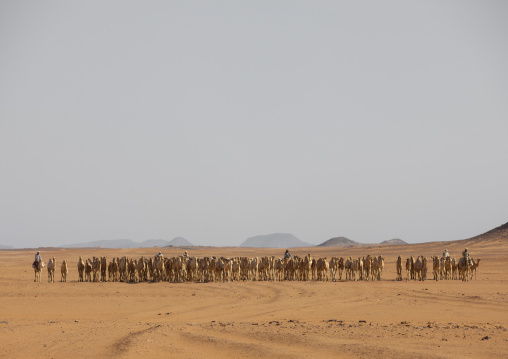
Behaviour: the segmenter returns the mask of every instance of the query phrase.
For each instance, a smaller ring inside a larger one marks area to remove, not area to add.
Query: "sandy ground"
[[[34,250],[0,250],[0,357],[11,358],[41,357],[50,358],[117,356],[128,358],[140,355],[179,358],[269,357],[286,358],[372,357],[437,358],[508,358],[508,272],[505,264],[508,253],[508,244],[505,240],[468,245],[473,257],[482,259],[476,280],[468,282],[454,281],[396,282],[395,262],[399,253],[404,258],[413,255],[440,255],[444,249],[443,244],[435,243],[392,247],[330,248],[293,249],[291,253],[303,255],[309,252],[315,257],[384,255],[386,268],[381,282],[261,282],[197,283],[77,283],[77,256],[129,256],[154,255],[159,249],[42,249],[43,261],[55,256],[59,265],[64,258],[70,263],[68,283],[48,283],[45,268],[42,283],[34,283],[34,273],[31,267]],[[258,256],[267,255],[283,256],[283,249],[200,248],[188,250],[190,255]],[[464,243],[446,244],[453,258],[459,256]],[[181,255],[184,249],[164,249],[165,256]]]

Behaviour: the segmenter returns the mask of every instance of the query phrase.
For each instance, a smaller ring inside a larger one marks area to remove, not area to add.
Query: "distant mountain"
[[[140,243],[127,239],[103,240],[93,241],[81,243],[69,244],[60,247],[67,248],[78,248],[80,247],[84,248],[89,247],[112,248],[127,248],[125,249],[134,248],[166,247],[171,245],[174,246],[194,246],[185,239],[181,237],[178,237],[170,241],[159,239],[153,239],[144,241]]]
[[[317,246],[322,247],[350,247],[361,246],[364,245],[360,243],[349,239],[345,237],[336,237],[328,240]]]
[[[382,245],[407,245],[408,243],[400,239],[396,238],[394,239],[386,240],[380,243]]]
[[[6,245],[4,245],[0,244],[0,249],[14,249],[14,247]]]
[[[316,245],[308,243],[302,241],[293,235],[288,233],[274,233],[276,234],[262,235],[255,236],[249,238],[239,245],[242,247],[269,248],[283,248],[306,247],[312,247]]]
[[[194,246],[194,245],[184,238],[182,237],[177,237],[168,242],[167,246],[181,247]]]

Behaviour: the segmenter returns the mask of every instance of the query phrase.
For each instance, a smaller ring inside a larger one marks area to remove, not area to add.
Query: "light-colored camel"
[[[453,257],[451,261],[452,267],[452,280],[457,280],[458,278],[458,261],[454,258]]]
[[[48,274],[48,282],[53,283],[54,283],[54,276],[56,264],[56,260],[54,256],[53,258],[50,259],[47,266]]]
[[[161,256],[155,256],[153,263],[154,271],[153,280],[157,282],[163,280],[164,268],[164,264],[163,257]]]
[[[67,278],[68,268],[66,260],[63,260],[61,266],[61,282],[66,282]]]
[[[345,279],[348,280],[352,280],[352,268],[353,262],[352,257],[350,257],[345,260],[344,268],[346,273],[345,275]]]
[[[84,276],[85,264],[81,255],[78,260],[77,266],[78,268],[78,275],[79,277],[78,282],[83,282],[84,280]]]
[[[418,280],[422,280],[422,261],[420,258],[420,256],[418,256],[414,264],[415,280],[418,276]]]
[[[326,258],[326,257],[322,258],[319,258],[316,263],[317,269],[316,268],[317,274],[317,280],[320,281],[328,281],[329,264]]]
[[[397,275],[396,280],[398,281],[402,281],[402,259],[400,255],[399,255],[396,262],[396,271]],[[368,276],[365,277],[368,279]]]
[[[444,262],[444,278],[448,280],[450,280],[452,277],[452,265],[451,258],[447,256]]]
[[[336,275],[338,268],[339,257],[332,257],[329,263],[329,264],[330,275],[331,281],[336,281]]]
[[[473,258],[472,261],[473,263],[470,269],[470,275],[471,281],[473,278],[473,271],[474,273],[474,278],[476,281],[476,275],[477,269],[479,265],[481,259],[477,259],[476,262]]]

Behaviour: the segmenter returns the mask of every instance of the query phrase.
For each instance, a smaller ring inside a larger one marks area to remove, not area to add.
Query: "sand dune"
[[[69,262],[69,282],[49,284],[44,270],[42,283],[33,283],[32,251],[14,250],[0,250],[0,356],[8,358],[39,356],[51,358],[112,356],[135,357],[139,355],[180,358],[257,357],[299,358],[366,357],[457,358],[508,357],[508,276],[505,264],[508,253],[508,241],[494,236],[485,241],[468,242],[473,257],[482,259],[476,280],[465,283],[460,281],[396,282],[395,261],[399,254],[405,258],[411,255],[440,255],[446,245],[452,256],[459,257],[464,245],[463,241],[397,246],[384,246],[349,248],[318,247],[292,249],[293,254],[303,255],[310,251],[314,257],[384,255],[386,268],[383,280],[379,282],[274,282],[188,283],[77,283],[77,256],[128,256],[153,255],[157,249],[51,249],[41,252],[45,261],[54,256],[58,266],[64,258]],[[267,255],[283,256],[283,249],[237,248],[198,248],[189,250],[190,255],[258,256]],[[163,249],[166,256],[182,254],[179,248]]]

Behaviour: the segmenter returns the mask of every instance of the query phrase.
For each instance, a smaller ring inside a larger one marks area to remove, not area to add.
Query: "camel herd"
[[[80,255],[77,266],[79,282],[145,282],[149,281],[156,282],[162,281],[177,282],[225,282],[246,280],[277,281],[307,281],[311,280],[322,281],[352,280],[381,280],[384,267],[384,258],[380,256],[370,256],[355,258],[332,257],[329,261],[325,258],[314,258],[309,254],[303,257],[297,256],[283,259],[272,257],[236,257],[232,258],[218,257],[198,257],[180,256],[165,258],[160,254],[153,257],[141,257],[137,259],[125,257],[117,257],[109,261],[104,257],[96,257],[85,259]],[[54,282],[56,264],[56,260],[53,256],[47,265],[49,282]],[[68,268],[66,260],[61,263],[61,282],[65,282],[67,278]],[[42,269],[36,269],[36,281],[40,281],[40,273]]]
[[[434,280],[460,280],[467,281],[474,278],[476,279],[476,273],[481,259],[474,260],[473,258],[456,260],[456,258],[432,256],[432,272]],[[427,258],[423,256],[417,256],[416,260],[412,255],[411,257],[406,259],[405,265],[406,273],[406,280],[418,280],[422,281],[427,280],[427,275],[428,269]],[[402,258],[399,256],[396,263],[397,273],[397,280],[402,280]]]
[[[77,266],[79,282],[157,282],[161,281],[176,282],[208,282],[255,281],[311,281],[363,280],[370,281],[381,280],[384,268],[384,256],[371,256],[352,258],[333,257],[329,260],[325,258],[314,258],[308,254],[302,257],[296,256],[284,259],[272,257],[236,257],[232,258],[218,257],[200,257],[179,256],[166,258],[161,255],[150,257],[143,256],[137,259],[125,257],[115,257],[110,261],[105,257],[96,257],[85,259],[80,255]],[[460,261],[449,258],[432,257],[433,280],[454,279],[469,280],[475,277],[480,260],[466,262],[462,257]],[[410,257],[405,262],[406,280],[427,280],[427,274],[430,265],[424,256]],[[47,264],[48,282],[54,282],[57,265],[55,256]],[[396,260],[397,280],[402,280],[403,270],[403,261],[400,255]],[[67,282],[68,266],[65,259],[60,266],[61,282]],[[35,281],[41,281],[42,266],[34,265]]]

